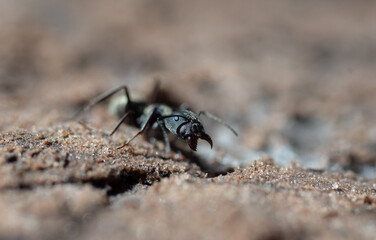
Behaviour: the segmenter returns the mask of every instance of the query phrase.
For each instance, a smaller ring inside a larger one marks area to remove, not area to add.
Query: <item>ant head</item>
[[[198,139],[202,139],[206,141],[210,144],[212,149],[213,143],[210,136],[206,133],[202,125],[199,121],[195,120],[197,121],[188,121],[180,125],[177,130],[177,135],[188,143],[189,147],[196,152]]]

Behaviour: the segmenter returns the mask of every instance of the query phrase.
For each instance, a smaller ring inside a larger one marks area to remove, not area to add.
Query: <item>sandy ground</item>
[[[0,1],[0,115],[0,239],[333,239],[375,239],[376,233],[376,81],[376,4],[371,1],[286,1],[185,1],[46,1],[5,1]],[[124,125],[111,137],[103,135],[117,123],[117,118],[108,114],[106,103],[95,106],[91,111],[72,121],[73,114],[92,98],[105,91],[124,84],[134,93],[150,96],[156,78],[161,80],[160,101],[176,106],[186,103],[195,111],[208,110],[229,122],[240,133],[237,138],[227,128],[203,117],[202,122],[215,143],[213,149],[200,140],[197,153],[190,152],[185,143],[170,137],[175,150],[166,157],[163,141],[139,137],[120,150],[116,147],[137,133],[137,128]]]

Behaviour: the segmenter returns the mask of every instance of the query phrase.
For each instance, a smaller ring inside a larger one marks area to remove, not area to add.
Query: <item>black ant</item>
[[[165,104],[153,103],[149,104],[144,100],[136,100],[131,98],[127,87],[123,85],[102,94],[93,99],[76,114],[76,116],[83,111],[89,110],[92,106],[109,98],[118,92],[124,90],[126,101],[120,104],[122,108],[124,108],[123,114],[118,122],[109,135],[113,135],[124,121],[129,117],[133,117],[131,119],[134,125],[141,129],[138,133],[118,148],[121,148],[127,145],[134,139],[141,134],[143,134],[145,130],[151,126],[154,128],[159,126],[162,131],[165,143],[166,156],[170,153],[170,145],[168,137],[167,130],[179,138],[184,140],[194,152],[195,150],[196,152],[198,139],[202,139],[208,142],[212,149],[213,145],[211,137],[206,133],[202,124],[199,119],[200,115],[204,115],[211,119],[216,121],[222,124],[228,128],[237,136],[237,132],[228,124],[219,118],[206,111],[200,111],[197,115],[191,111],[184,104],[174,111],[172,107]],[[159,86],[158,81],[154,89],[154,98],[158,90]],[[115,106],[117,109],[119,106]]]

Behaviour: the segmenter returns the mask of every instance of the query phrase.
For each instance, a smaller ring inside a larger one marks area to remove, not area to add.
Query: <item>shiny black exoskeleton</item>
[[[109,135],[113,135],[123,122],[130,117],[132,118],[132,122],[141,129],[136,135],[119,147],[120,148],[128,145],[131,141],[150,127],[160,127],[162,131],[166,147],[166,153],[170,153],[170,144],[168,138],[168,134],[167,130],[179,138],[187,142],[187,143],[192,150],[196,151],[198,139],[202,139],[206,141],[213,147],[213,143],[211,138],[205,131],[199,117],[202,114],[226,126],[236,135],[237,135],[235,130],[222,120],[208,112],[202,111],[197,115],[183,106],[180,107],[176,110],[169,106],[164,104],[147,104],[147,102],[143,100],[132,100],[126,86],[121,86],[92,99],[83,109],[84,111],[89,109],[94,105],[107,99],[123,89],[125,93],[125,102],[123,102],[121,107],[123,109],[121,118]],[[157,84],[154,91],[156,92],[158,88]]]

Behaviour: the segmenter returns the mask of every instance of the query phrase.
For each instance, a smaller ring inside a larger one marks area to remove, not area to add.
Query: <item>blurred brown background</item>
[[[318,0],[314,1],[294,0],[275,1],[141,0],[106,1],[98,0],[1,0],[0,8],[0,239],[312,239],[374,239],[376,204],[376,2],[371,0]],[[96,106],[86,117],[92,129],[86,128],[70,117],[94,96],[125,83],[131,91],[149,94],[156,78],[161,79],[163,97],[176,104],[187,103],[196,111],[207,110],[226,120],[240,133],[236,138],[228,129],[207,119],[202,120],[214,143],[213,151],[203,142],[199,142],[197,154],[182,155],[179,149],[170,159],[162,158],[163,142],[147,142],[139,138],[123,149],[115,149],[118,144],[134,135],[136,129],[124,126],[111,138],[102,136],[98,131],[112,129],[117,119],[108,115],[105,105]]]

